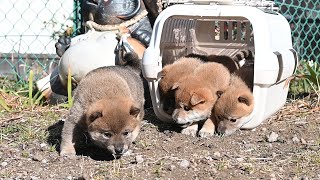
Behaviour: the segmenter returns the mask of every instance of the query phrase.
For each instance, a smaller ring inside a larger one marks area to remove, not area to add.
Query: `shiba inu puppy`
[[[192,73],[195,69],[195,68],[201,64],[203,64],[201,60],[197,58],[190,58],[182,57],[176,61],[172,64],[166,65],[159,74],[161,78],[159,82],[159,90],[161,98],[161,103],[163,107],[164,110],[170,114],[172,114],[172,112],[174,108],[174,94],[172,90],[173,85],[181,78]]]
[[[217,122],[217,132],[221,134],[228,135],[232,134],[247,122],[251,119],[251,114],[253,110],[254,106],[254,98],[252,93],[253,79],[253,67],[243,67],[236,71],[235,73],[231,75],[230,85],[227,89],[221,96],[216,103],[214,107],[214,112],[212,116],[212,119]]]
[[[141,71],[141,62],[136,55],[128,54],[125,58],[129,64],[125,66],[102,67],[89,72],[80,82],[76,90],[74,97],[74,104],[70,110],[62,131],[62,140],[60,150],[60,156],[73,156],[77,153],[75,147],[82,133],[88,133],[93,143],[98,146],[105,149],[113,155],[119,157],[128,150],[132,142],[138,135],[140,127],[140,123],[144,115],[144,89],[140,75]]]
[[[226,89],[229,85],[230,79],[230,73],[228,69],[221,64],[213,62],[209,63],[204,63],[197,67],[193,73],[180,79],[178,82],[176,82],[172,88],[175,92],[175,109],[172,115],[172,117],[176,123],[181,125],[187,128],[182,131],[182,133],[191,135],[195,137],[197,130],[197,121],[205,120],[211,116],[212,109],[218,98]],[[209,134],[214,134],[214,126],[211,131],[213,132]],[[203,126],[212,128],[211,124],[210,126]],[[202,130],[205,132],[210,130]],[[188,126],[192,124],[189,128]]]

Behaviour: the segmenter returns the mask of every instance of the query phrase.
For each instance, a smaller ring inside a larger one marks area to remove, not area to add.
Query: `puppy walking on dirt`
[[[75,147],[79,141],[82,133],[87,132],[94,144],[109,151],[114,156],[119,157],[128,150],[131,144],[137,136],[140,130],[140,124],[144,115],[144,89],[140,75],[141,71],[141,63],[136,54],[127,54],[124,59],[127,60],[127,66],[102,67],[89,72],[81,81],[75,92],[74,99],[74,104],[70,110],[62,131],[62,138],[60,156],[75,156],[76,152]]]

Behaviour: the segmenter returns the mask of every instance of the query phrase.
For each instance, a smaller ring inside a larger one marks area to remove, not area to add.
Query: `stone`
[[[180,165],[180,167],[184,168],[188,168],[190,166],[190,162],[187,160],[182,160],[179,165]]]
[[[276,142],[278,139],[279,135],[274,132],[271,132],[267,137],[267,141],[271,143],[274,142]]]
[[[142,156],[143,155],[137,155],[135,158],[137,164],[139,164],[143,162],[144,160]]]

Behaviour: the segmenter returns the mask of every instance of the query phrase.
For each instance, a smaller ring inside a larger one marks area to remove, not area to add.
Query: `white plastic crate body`
[[[224,40],[220,31],[220,38],[218,38],[208,35],[205,28],[195,28],[195,30],[184,27],[185,31],[180,33],[180,41],[186,41],[181,44],[187,44],[185,50],[176,42],[176,47],[181,48],[181,54],[177,53],[176,58],[192,52],[198,52],[203,50],[209,54],[210,52],[219,54],[219,50],[226,52],[230,49],[253,48],[255,52],[254,73],[254,83],[253,92],[255,100],[255,107],[250,121],[241,128],[245,129],[249,129],[257,127],[264,120],[281,108],[285,102],[288,91],[287,87],[284,88],[284,79],[292,75],[297,65],[297,60],[295,52],[292,47],[291,36],[289,25],[284,17],[276,13],[267,13],[257,8],[246,6],[214,5],[174,5],[164,10],[158,17],[155,23],[151,40],[150,45],[144,53],[143,62],[143,75],[148,81],[154,109],[157,117],[164,121],[171,121],[171,117],[163,111],[160,105],[158,87],[158,74],[166,63],[173,63],[171,62],[162,62],[168,59],[166,52],[172,49],[174,53],[180,51],[174,51],[175,47],[165,47],[167,42],[162,41],[170,39],[170,33],[177,34],[175,29],[168,30],[166,26],[170,26],[170,19],[176,18],[196,20],[194,27],[201,23],[205,25],[206,21],[225,22],[230,21],[228,28],[228,40]],[[239,30],[240,22],[246,22],[246,19],[252,26],[253,40],[249,40],[248,27],[248,23],[246,27],[246,40],[242,42],[239,38],[241,33],[237,34],[233,44],[230,45],[231,30],[230,26],[234,21]],[[195,33],[195,37],[190,43],[188,34]],[[224,28],[222,23],[220,23],[220,30]]]

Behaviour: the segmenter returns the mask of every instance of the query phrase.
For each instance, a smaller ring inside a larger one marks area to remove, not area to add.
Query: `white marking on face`
[[[188,112],[184,111],[180,112],[179,109],[175,109],[177,110],[174,110],[172,117],[178,125],[179,124],[185,124],[195,122],[197,122],[209,118],[207,117],[211,115],[206,114],[200,113],[198,111],[190,110]],[[183,113],[184,113],[184,115],[180,115]]]

